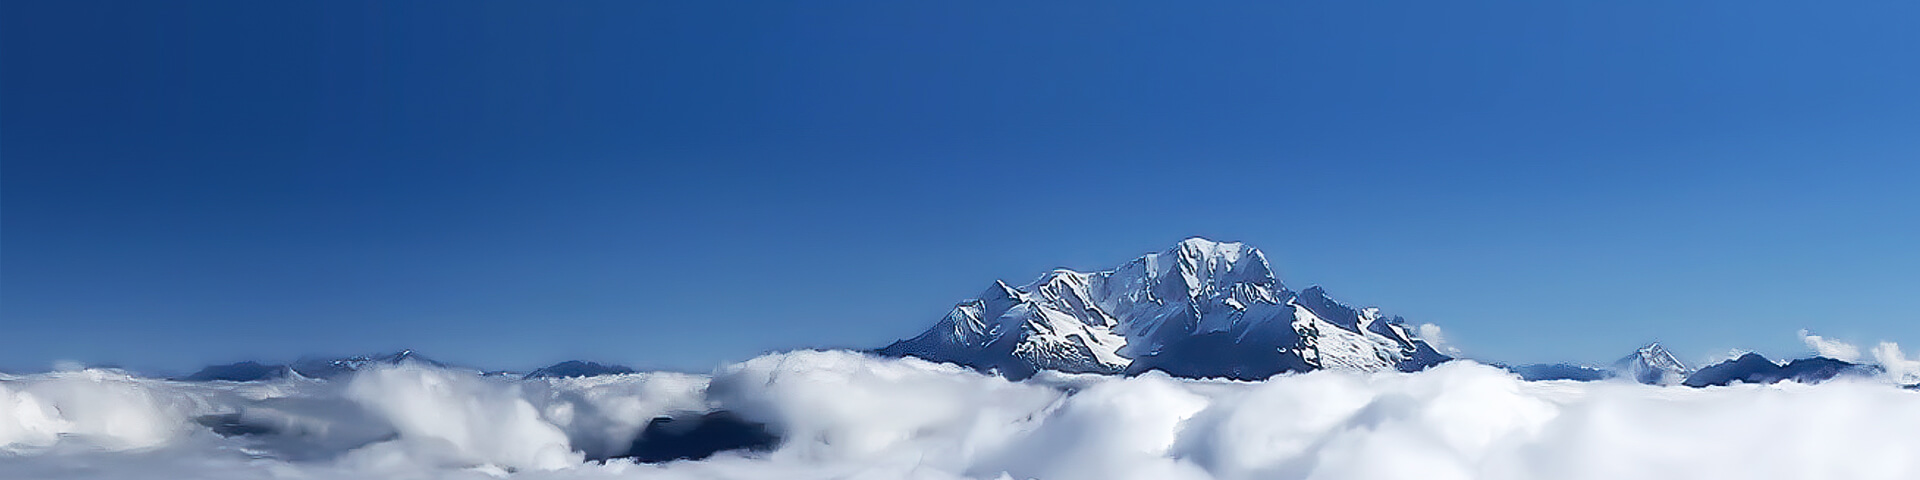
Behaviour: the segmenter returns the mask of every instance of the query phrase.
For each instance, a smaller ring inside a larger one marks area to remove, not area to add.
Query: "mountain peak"
[[[1237,261],[1239,256],[1249,251],[1258,251],[1239,242],[1222,242],[1196,236],[1185,239],[1177,243],[1173,249],[1185,253],[1189,253],[1194,256],[1215,257],[1225,258],[1229,262]]]
[[[1141,257],[1156,271],[1166,268],[1179,279],[1186,288],[1188,297],[1194,300],[1240,283],[1260,285],[1279,285],[1264,254],[1257,249],[1238,242],[1219,242],[1199,237],[1193,237],[1181,241],[1165,252]]]
[[[1268,264],[1264,255],[1259,249],[1237,242],[1221,242],[1199,237],[1190,237],[1179,242],[1168,250],[1167,254],[1183,259],[1190,259],[1200,264],[1240,265],[1244,262],[1257,264],[1263,267]]]
[[[1251,246],[1192,236],[1161,252],[1149,253],[1113,269],[1090,273],[1057,269],[1020,288],[998,281],[977,299],[961,302],[944,319],[921,335],[884,347],[879,353],[953,362],[1018,378],[1042,370],[1102,373],[1118,373],[1162,370],[1178,376],[1262,379],[1280,372],[1332,368],[1368,370],[1421,368],[1447,359],[1404,328],[1398,318],[1382,316],[1376,309],[1356,309],[1326,297],[1320,289],[1301,302],[1276,279],[1264,254]]]
[[[1687,367],[1673,354],[1657,342],[1653,342],[1616,362],[1614,366],[1615,370],[1640,383],[1661,385],[1679,383],[1694,371]]]

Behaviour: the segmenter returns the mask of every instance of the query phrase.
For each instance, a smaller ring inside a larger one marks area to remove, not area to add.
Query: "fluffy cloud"
[[[540,416],[518,383],[416,364],[408,364],[371,370],[355,375],[346,387],[346,395],[392,427],[398,435],[394,440],[375,445],[380,449],[400,449],[403,455],[449,466],[491,465],[505,468],[551,470],[579,464],[584,456],[574,452],[567,434]]]
[[[1798,332],[1804,343],[1811,349],[1821,356],[1827,357],[1850,362],[1858,362],[1861,353],[1858,347],[1836,340],[1828,339],[1817,335],[1813,335],[1803,329]]]
[[[1428,323],[1424,323],[1416,326],[1416,334],[1420,339],[1425,341],[1437,351],[1452,356],[1458,356],[1460,353],[1459,349],[1454,347],[1446,340],[1442,330],[1438,325]]]
[[[1896,342],[1881,342],[1869,351],[1871,358],[1863,361],[1880,367],[1884,372],[1884,378],[1892,382],[1904,385],[1920,384],[1920,359],[1908,359]],[[1804,342],[1821,356],[1852,362],[1863,362],[1860,348],[1851,344],[1814,335],[1805,330],[1800,330],[1800,334]]]
[[[1873,381],[1738,386],[1697,389],[1604,382],[1524,382],[1499,369],[1458,361],[1417,374],[1316,372],[1252,382],[1185,380],[1152,374],[1129,378],[1050,374],[1019,383],[920,360],[878,359],[851,352],[791,352],[722,367],[711,376],[656,373],[589,378],[522,381],[417,365],[373,369],[339,382],[294,380],[249,384],[195,384],[146,379],[100,369],[0,378],[0,478],[78,479],[207,478],[630,479],[757,478],[988,479],[1327,479],[1382,478],[1464,479],[1919,478],[1920,393]],[[723,453],[707,459],[652,465],[623,460],[593,461],[631,444],[655,416],[694,416],[717,408],[763,424],[783,439],[772,451]],[[1920,374],[1920,364],[1888,343],[1871,351],[1896,380]]]
[[[1920,383],[1920,359],[1908,360],[1896,342],[1881,342],[1872,351],[1876,363],[1886,371],[1887,376],[1899,383],[1906,384]]]

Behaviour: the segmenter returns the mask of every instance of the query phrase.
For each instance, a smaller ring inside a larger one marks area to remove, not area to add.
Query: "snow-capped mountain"
[[[1635,352],[1615,362],[1612,368],[1616,375],[1634,380],[1639,383],[1657,385],[1671,385],[1681,383],[1693,372],[1675,357],[1672,353],[1656,342],[1641,348]]]
[[[1041,370],[1088,373],[1136,373],[1157,369],[1177,376],[1262,379],[1278,373],[1319,369],[1378,370],[1418,370],[1450,359],[1414,335],[1400,317],[1387,317],[1376,308],[1355,308],[1332,299],[1318,286],[1294,293],[1277,280],[1263,252],[1242,244],[1190,238],[1163,252],[1145,255],[1114,269],[1090,273],[1058,269],[1021,288],[997,281],[977,298],[962,301],[926,333],[882,348],[879,353],[956,363],[1021,379]]]

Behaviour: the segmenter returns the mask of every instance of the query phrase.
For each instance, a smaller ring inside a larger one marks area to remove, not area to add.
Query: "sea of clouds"
[[[1152,374],[1132,378],[1049,374],[1016,383],[949,365],[836,351],[803,351],[768,355],[717,369],[712,375],[653,373],[566,379],[519,379],[419,364],[379,367],[336,381],[296,379],[249,383],[192,383],[137,377],[117,370],[84,369],[0,378],[0,479],[710,479],[1626,479],[1916,479],[1920,470],[1920,392],[1899,387],[1911,364],[1887,365],[1887,378],[1851,378],[1819,384],[1738,385],[1697,389],[1614,382],[1525,382],[1504,370],[1458,361],[1418,373],[1312,372],[1253,382],[1187,380]],[[781,439],[769,450],[727,451],[707,459],[648,464],[620,458],[654,418],[725,410],[764,425]],[[1853,347],[1814,337],[1808,345],[1842,355]],[[1888,344],[1873,354],[1894,362],[1911,362]]]

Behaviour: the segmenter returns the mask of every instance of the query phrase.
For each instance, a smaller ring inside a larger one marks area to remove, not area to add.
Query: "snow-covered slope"
[[[1613,370],[1617,376],[1628,378],[1643,384],[1662,385],[1671,385],[1680,383],[1690,375],[1693,371],[1681,362],[1670,352],[1658,343],[1652,343],[1615,362]]]
[[[1190,238],[1161,253],[1148,254],[1112,270],[1090,273],[1058,269],[1021,288],[998,281],[976,298],[963,301],[926,333],[880,349],[881,354],[952,362],[1021,379],[1042,370],[1087,373],[1133,373],[1158,369],[1177,376],[1261,379],[1282,372],[1322,369],[1377,370],[1418,370],[1449,359],[1418,338],[1399,317],[1386,317],[1375,308],[1355,308],[1331,299],[1319,286],[1294,293],[1277,280],[1263,252],[1242,244]]]

